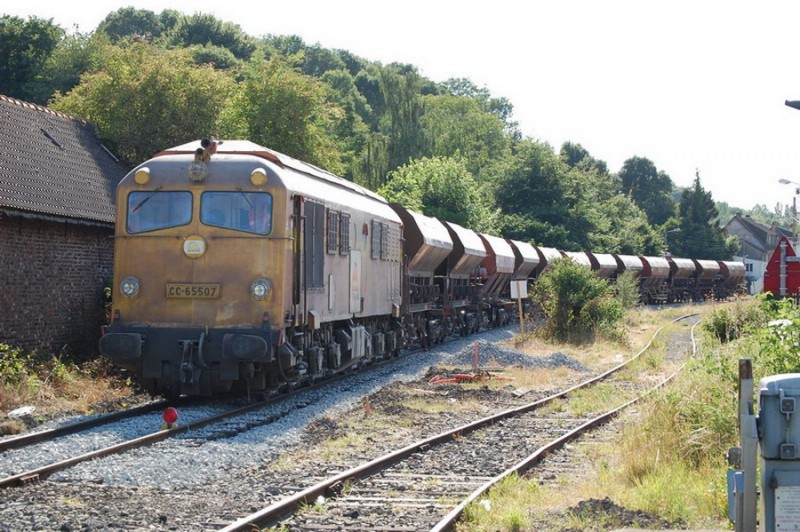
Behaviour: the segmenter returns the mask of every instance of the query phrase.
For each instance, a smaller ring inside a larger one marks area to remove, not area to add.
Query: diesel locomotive
[[[483,327],[505,325],[517,309],[508,292],[510,281],[533,279],[565,253],[487,235],[411,211],[353,183],[314,166],[247,141],[206,139],[165,150],[132,170],[117,187],[112,319],[100,340],[99,351],[134,374],[146,390],[167,395],[210,395],[237,390],[260,392],[311,381],[395,354],[413,343],[428,347],[454,334],[466,335]],[[643,300],[660,303],[665,286],[669,295],[670,269],[651,267],[647,258],[597,255],[594,259],[608,270],[608,277],[630,268],[642,278]],[[725,266],[726,280],[715,285],[732,287],[739,270],[737,262]],[[682,295],[691,289],[681,278],[677,285]]]

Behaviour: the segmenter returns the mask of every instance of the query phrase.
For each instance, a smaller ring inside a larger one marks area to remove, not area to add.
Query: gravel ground
[[[347,458],[335,459],[308,452],[316,441],[342,431],[337,422],[373,401],[374,408],[381,408],[380,400],[399,386],[398,381],[412,383],[423,378],[432,366],[472,367],[474,360],[473,342],[478,339],[479,365],[487,368],[495,364],[547,368],[566,366],[580,373],[592,370],[559,352],[546,357],[530,357],[494,344],[514,337],[514,327],[489,332],[395,361],[372,372],[357,374],[319,390],[310,390],[278,404],[221,425],[197,430],[148,447],[78,465],[43,482],[5,491],[0,502],[0,530],[216,530],[241,517],[260,509],[278,497],[302,488],[293,479],[328,476],[422,437],[462,424],[475,413],[443,412],[414,427],[399,426],[377,433],[370,449],[343,453]],[[65,445],[102,446],[140,430],[148,432],[161,423],[160,416],[139,421],[143,427],[135,428],[120,424],[97,430],[88,443],[71,441]],[[444,385],[429,393],[446,394],[454,401],[461,397],[480,397],[481,404],[506,409],[512,394],[494,398],[486,390],[462,390],[456,385]],[[0,468],[19,469],[18,463],[35,459],[27,455],[3,453],[0,457]],[[180,423],[208,412],[183,408]],[[51,456],[61,451],[37,446],[29,451]],[[519,401],[533,401],[532,393]]]
[[[304,428],[317,419],[342,415],[391,382],[419,380],[432,365],[453,365],[455,358],[452,352],[469,351],[471,357],[473,339],[457,341],[434,350],[399,359],[374,371],[360,374],[318,390],[310,390],[258,412],[242,416],[226,424],[201,429],[143,448],[81,464],[39,483],[5,491],[0,509],[0,530],[146,530],[213,529],[261,507],[264,500],[277,491],[259,470],[292,447],[303,446]],[[41,454],[50,457],[61,452],[45,446],[36,446],[0,456],[3,471],[20,470],[17,464],[42,462]],[[103,446],[142,430],[140,425],[122,423],[99,429],[80,445]],[[482,333],[482,348],[513,337],[514,328]],[[150,431],[161,423],[159,419],[138,420]],[[199,410],[186,412],[182,409],[180,421],[205,414]],[[263,426],[265,418],[273,421]],[[67,446],[78,445],[68,441]]]

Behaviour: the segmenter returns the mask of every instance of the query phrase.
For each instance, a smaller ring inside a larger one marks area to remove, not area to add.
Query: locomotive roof
[[[381,202],[386,203],[383,197],[363,187],[309,163],[304,162],[287,155],[246,140],[217,140],[216,154],[228,154],[251,155],[268,160],[282,168],[288,168],[292,170],[346,189],[353,192]],[[196,149],[200,146],[200,139],[189,143],[171,148],[158,153],[154,157],[179,154],[194,154]]]

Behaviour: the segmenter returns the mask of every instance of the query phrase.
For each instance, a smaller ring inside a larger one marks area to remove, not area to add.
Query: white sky
[[[581,144],[595,157],[607,162],[611,171],[618,171],[627,157],[648,157],[679,186],[689,186],[699,168],[702,185],[718,200],[747,209],[760,202],[771,208],[778,202],[791,204],[794,188],[777,182],[780,177],[800,182],[800,111],[784,106],[784,100],[800,100],[799,40],[800,2],[773,0],[401,0],[214,0],[111,0],[95,1],[1,0],[0,14],[47,17],[68,30],[77,24],[81,31],[92,31],[109,12],[129,5],[157,12],[169,7],[189,15],[201,11],[238,24],[251,36],[299,34],[306,43],[344,49],[371,61],[411,63],[434,82],[464,76],[498,96],[508,97],[524,135],[548,142],[557,149],[567,140]]]

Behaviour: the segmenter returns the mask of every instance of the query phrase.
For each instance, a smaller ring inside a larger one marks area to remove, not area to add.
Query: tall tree
[[[342,68],[338,70],[328,70],[322,75],[321,80],[329,89],[329,98],[342,112],[340,119],[336,120],[332,131],[335,136],[336,142],[342,155],[342,160],[345,170],[345,176],[351,179],[355,178],[358,156],[362,153],[369,139],[370,134],[369,127],[361,117],[372,113],[365,98],[358,92],[352,76],[347,69]]]
[[[670,236],[670,248],[674,255],[700,259],[728,260],[737,249],[737,245],[733,238],[727,239],[718,223],[718,212],[711,194],[701,186],[699,172],[697,172],[692,187],[685,189],[682,194],[679,209],[679,231]]]
[[[467,167],[455,159],[446,157],[435,157],[414,160],[392,172],[386,184],[378,192],[391,201],[401,203],[411,210],[477,230],[484,231],[492,230],[493,218],[477,183]]]
[[[494,115],[502,121],[507,132],[513,138],[519,140],[518,135],[518,123],[511,120],[513,110],[513,106],[507,98],[501,97],[492,97],[490,91],[485,87],[479,87],[467,78],[451,78],[440,84],[446,94],[454,96],[461,96],[473,99],[480,105],[481,109]]]
[[[504,214],[504,236],[563,249],[589,249],[590,237],[593,227],[590,217],[591,202],[585,196],[585,180],[580,172],[572,171],[554,152],[548,144],[526,140],[516,144],[516,153],[509,159],[506,167],[499,170],[494,192],[498,206]]]
[[[392,64],[380,69],[380,87],[387,109],[389,122],[388,135],[390,139],[389,153],[390,167],[395,168],[404,165],[413,157],[420,153],[421,136],[420,131],[420,117],[422,113],[421,93],[422,81],[415,68],[409,65]]]
[[[234,97],[228,101],[220,121],[222,134],[230,138],[246,138],[296,158],[319,166],[340,175],[344,169],[339,151],[332,139],[332,132],[342,110],[328,101],[326,87],[320,81],[297,72],[276,56],[268,61],[258,58],[252,59],[244,73],[244,79],[239,85]]]
[[[608,170],[607,165],[604,161],[596,159],[581,145],[567,141],[561,146],[560,156],[569,166],[578,168],[589,171],[595,171],[601,174],[607,174]]]
[[[498,117],[481,109],[477,101],[467,97],[443,95],[423,96],[424,113],[419,120],[424,143],[419,149],[427,156],[457,156],[462,158],[474,175],[478,176],[491,160],[507,157],[509,144],[504,132],[504,124]]]
[[[619,173],[622,192],[630,197],[647,215],[649,222],[653,225],[661,225],[675,214],[675,203],[672,198],[673,183],[669,176],[662,171],[658,171],[654,163],[647,158],[639,157],[632,157],[624,162],[623,166]]]
[[[180,19],[177,25],[171,33],[171,38],[174,43],[181,46],[202,45],[212,45],[226,48],[239,59],[248,59],[256,49],[256,41],[244,32],[238,24],[222,21],[210,14],[197,13],[190,16],[185,16]]]
[[[47,20],[31,16],[27,21],[15,16],[3,15],[0,19],[0,93],[23,100],[44,104],[47,100],[41,96],[33,85],[46,61],[64,35],[64,30],[58,26],[53,24],[52,19]]]
[[[98,26],[95,32],[104,34],[109,37],[112,43],[116,43],[123,39],[144,40],[152,40],[173,29],[177,21],[177,12],[166,10],[159,15],[150,10],[124,7],[108,14]]]
[[[224,74],[209,67],[196,66],[186,51],[167,50],[144,43],[137,43],[124,48],[109,46],[102,67],[98,72],[83,76],[80,84],[66,95],[56,97],[52,107],[93,121],[97,126],[100,137],[110,143],[116,152],[129,163],[136,164],[165,148],[195,139],[217,134],[216,125],[220,111],[232,90],[234,82]]]
[[[56,93],[65,94],[71,90],[80,83],[81,76],[85,73],[96,72],[101,65],[104,51],[108,43],[108,38],[102,33],[87,34],[76,32],[65,36],[58,44],[30,84],[30,90],[34,94],[33,101],[49,101]]]
[[[617,194],[606,200],[597,202],[594,209],[589,212],[593,227],[590,237],[589,249],[599,252],[622,254],[643,255],[660,255],[663,250],[662,239],[658,230],[650,225],[644,212],[635,205],[630,198],[621,194]]]

